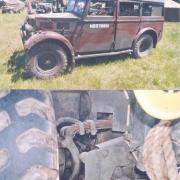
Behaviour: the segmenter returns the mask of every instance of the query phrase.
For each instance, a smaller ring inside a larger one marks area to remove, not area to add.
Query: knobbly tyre
[[[178,170],[180,163],[180,145],[179,141],[180,131],[180,114],[179,107],[180,92],[173,92],[171,98],[167,91],[158,92],[159,95],[152,93],[146,97],[147,93],[142,92],[134,93],[131,91],[49,91],[28,90],[24,90],[0,91],[0,179],[5,180],[60,180],[143,180],[147,180],[157,174],[162,175],[162,179],[179,179]],[[155,136],[159,130],[161,139],[157,141],[157,137],[148,141],[148,137]],[[163,123],[167,125],[169,119],[177,119],[168,126],[163,127]],[[166,151],[161,153],[163,150],[160,142],[165,143]],[[171,129],[171,133],[164,133],[167,127]],[[165,155],[168,151],[168,157],[161,159],[161,155]],[[160,117],[167,121],[159,121]],[[149,116],[145,111],[154,116]],[[163,136],[167,138],[162,140]]]
[[[104,56],[115,55],[123,53],[131,53],[136,58],[140,58],[148,55],[162,37],[164,17],[164,0],[147,0],[139,1],[117,0],[69,0],[64,13],[55,13],[43,15],[29,15],[21,29],[22,35],[22,39],[26,53],[26,68],[29,73],[41,79],[44,79],[61,74],[65,72],[70,72],[74,68],[76,59],[85,58]]]

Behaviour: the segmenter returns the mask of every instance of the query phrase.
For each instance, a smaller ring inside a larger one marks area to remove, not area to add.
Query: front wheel
[[[64,73],[67,69],[67,65],[68,63],[66,54],[63,48],[61,48],[58,44],[45,42],[46,43],[40,43],[42,44],[36,46],[31,49],[30,50],[27,56],[26,63],[26,69],[29,74],[34,76],[38,78],[39,79],[47,79],[60,74]]]
[[[133,56],[136,58],[141,58],[146,56],[149,55],[153,47],[153,39],[151,35],[147,34],[143,34],[134,44],[133,51]]]

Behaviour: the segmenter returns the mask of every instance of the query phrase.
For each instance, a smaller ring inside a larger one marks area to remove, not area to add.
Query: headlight
[[[32,25],[26,23],[25,26],[25,30],[29,32],[34,32],[35,31]]]

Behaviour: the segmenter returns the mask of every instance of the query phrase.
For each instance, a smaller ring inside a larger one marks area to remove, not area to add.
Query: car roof
[[[128,0],[131,1],[144,2],[153,2],[164,3],[164,0]],[[119,0],[122,1],[129,1],[127,0]]]
[[[141,0],[144,2],[155,2],[164,3],[164,0]]]
[[[142,2],[151,2],[160,3],[164,3],[164,0],[118,0],[120,1],[127,2],[131,1]],[[107,1],[114,1],[112,0],[98,0],[100,1],[104,1],[102,2]]]

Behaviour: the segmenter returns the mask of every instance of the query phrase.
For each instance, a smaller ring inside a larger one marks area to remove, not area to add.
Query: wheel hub
[[[45,71],[53,69],[57,64],[57,60],[55,56],[53,54],[47,53],[43,53],[45,54],[40,55],[38,59],[38,65],[41,69]]]
[[[143,52],[149,49],[150,47],[150,43],[147,41],[145,40],[141,43],[140,48],[140,52]]]

